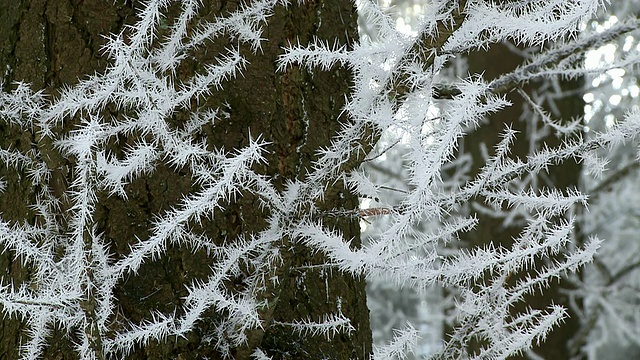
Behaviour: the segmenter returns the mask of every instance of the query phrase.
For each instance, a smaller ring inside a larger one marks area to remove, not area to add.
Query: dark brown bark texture
[[[338,118],[349,88],[349,72],[337,67],[328,71],[310,71],[294,68],[278,73],[276,60],[283,46],[299,41],[305,43],[315,37],[347,45],[357,37],[356,14],[351,2],[344,0],[310,0],[301,5],[296,2],[287,8],[280,8],[269,18],[262,50],[255,54],[246,46],[239,48],[250,63],[242,75],[230,80],[195,106],[220,109],[229,115],[206,127],[199,134],[210,146],[230,151],[247,145],[250,137],[259,135],[271,143],[266,163],[255,169],[271,177],[280,190],[287,180],[304,177],[318,149],[327,145],[340,126]],[[125,1],[39,0],[0,1],[0,59],[5,91],[16,81],[26,82],[54,97],[62,85],[77,83],[78,79],[105,69],[108,63],[101,50],[105,34],[120,32],[124,25],[135,23],[138,3]],[[322,256],[294,246],[285,250],[286,267],[278,271],[280,281],[275,306],[264,317],[265,330],[250,334],[248,347],[258,346],[275,359],[367,359],[371,351],[371,339],[363,280],[333,271],[300,267],[321,263]],[[126,185],[127,200],[101,193],[94,218],[115,254],[125,254],[135,239],[148,237],[153,217],[176,205],[183,196],[195,190],[189,172],[160,164],[153,173]],[[137,323],[147,318],[152,310],[171,312],[180,305],[187,293],[185,284],[209,276],[211,259],[204,253],[170,246],[164,257],[144,264],[137,274],[123,279],[116,289],[118,308],[113,320],[114,331],[128,320]],[[202,224],[193,224],[193,228],[220,245],[243,235],[255,233],[265,228],[265,214],[254,195],[246,194],[237,198]],[[211,334],[217,314],[213,310],[187,338],[172,339],[138,348],[127,359],[215,359],[220,357],[205,339]],[[71,179],[72,160],[63,158],[47,141],[36,141],[36,135],[0,124],[1,147],[25,150],[38,145],[54,171],[51,186],[61,196]],[[5,220],[34,222],[38,220],[29,208],[36,192],[24,175],[2,166],[0,173],[8,187],[0,196],[0,212]],[[340,334],[332,338],[306,337],[274,323],[305,319],[321,321],[324,313],[336,313],[339,308],[357,330],[351,334]],[[178,74],[185,77],[201,71],[231,42],[224,38],[208,43],[177,69]],[[22,326],[18,320],[3,318],[0,330],[0,359],[17,359]],[[57,330],[52,335],[44,357],[48,359],[73,359],[73,335]],[[0,255],[0,273],[19,282],[29,280],[29,271],[11,252]],[[333,187],[319,207],[353,209],[358,206],[358,199],[346,189]],[[202,16],[222,16],[238,8],[239,1],[209,0],[203,2]],[[327,218],[323,223],[339,229],[358,246],[359,228],[357,219]],[[112,143],[110,149],[116,154],[134,141],[133,137]],[[174,114],[169,123],[179,128],[188,118],[188,112]],[[234,349],[234,358],[247,358],[251,349]],[[181,6],[174,4],[165,20],[169,25]],[[59,131],[66,132],[74,126],[71,118]],[[239,281],[229,285],[229,292],[243,285]]]
[[[506,125],[518,131],[517,139],[512,148],[511,157],[524,159],[530,153],[531,118],[527,103],[515,90],[506,95],[512,105],[489,117],[478,128],[463,139],[464,151],[470,154],[473,160],[472,171],[477,173],[482,165],[486,163],[485,154],[492,155],[496,145],[502,138]],[[489,81],[516,68],[526,60],[514,51],[515,47],[497,44],[486,51],[478,51],[468,55],[469,73],[482,74],[485,79]],[[509,248],[522,229],[516,225],[505,227],[502,218],[495,218],[483,212],[477,212],[470,203],[469,209],[479,220],[478,226],[464,237],[472,247],[485,246],[491,242]],[[579,329],[579,322],[573,313],[569,312],[569,317],[549,334],[545,342],[536,347],[532,350],[545,359],[571,359],[568,347],[569,342]],[[583,102],[578,90],[581,86],[581,81],[566,81],[559,81],[563,92],[574,94],[561,96],[554,100],[555,109],[549,107],[548,103],[542,104],[551,114],[553,118],[569,120],[583,115]],[[580,173],[580,166],[572,160],[550,168],[547,174],[539,178],[539,187],[556,189],[578,188]],[[562,290],[564,285],[555,280],[543,292],[537,291],[525,299],[517,309],[512,309],[514,313],[520,313],[529,308],[544,310],[554,303],[568,308],[569,302]],[[550,147],[557,146],[561,140],[552,130],[542,140]],[[530,94],[533,89],[537,91],[554,91],[554,89],[544,89],[541,83],[532,83],[523,87],[524,91]],[[480,344],[470,344],[469,351],[473,353]],[[525,274],[518,274],[509,279],[514,281]],[[540,261],[532,271],[541,266],[545,263]],[[483,199],[474,199],[482,205]],[[536,125],[539,129],[544,125],[540,124]]]

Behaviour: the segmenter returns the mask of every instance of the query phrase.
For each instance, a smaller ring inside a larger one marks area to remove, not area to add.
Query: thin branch
[[[595,34],[570,44],[547,51],[537,56],[537,60],[531,62],[497,78],[489,85],[489,91],[494,94],[502,94],[507,93],[519,87],[522,83],[545,75],[536,73],[550,65],[557,64],[561,61],[616,40],[621,36],[630,32],[640,29],[640,19],[633,19],[628,22],[617,24],[606,30],[601,33]],[[461,94],[460,89],[454,85],[441,83],[434,86],[435,93],[433,98],[440,99],[450,99]]]
[[[617,170],[616,171],[587,192],[592,200],[597,198],[604,192],[610,189],[617,183],[628,177],[632,172],[640,168],[640,164],[638,161],[634,161],[627,164],[623,167]]]

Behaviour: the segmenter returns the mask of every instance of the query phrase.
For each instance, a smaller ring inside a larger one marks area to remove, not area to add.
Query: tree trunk
[[[521,95],[514,91],[506,95],[512,105],[491,116],[476,130],[464,138],[464,151],[470,154],[473,160],[472,173],[477,173],[482,165],[486,163],[485,154],[491,155],[507,125],[518,131],[517,139],[512,148],[511,155],[515,158],[525,158],[531,151],[529,139],[532,135],[532,125],[541,130],[542,124],[532,124],[532,116],[527,114],[529,106]],[[502,44],[496,44],[486,51],[480,51],[468,54],[469,73],[483,74],[487,82],[513,70],[525,60],[512,49]],[[479,220],[477,228],[465,235],[465,240],[474,247],[482,247],[490,243],[506,247],[510,247],[514,238],[520,233],[521,229],[518,225],[504,226],[502,218],[496,218],[475,209],[472,202],[468,208]],[[579,321],[570,310],[569,317],[548,335],[544,342],[532,350],[545,359],[567,359],[571,358],[568,346],[569,342],[579,329]],[[581,86],[581,81],[571,81],[559,80],[562,96],[555,101],[556,109],[549,109],[548,104],[542,104],[553,118],[569,120],[583,115],[584,103],[578,90]],[[558,165],[550,167],[547,178],[539,178],[539,188],[555,188],[559,189],[579,188],[580,166],[571,160]],[[545,289],[527,297],[518,309],[513,309],[514,313],[520,313],[528,308],[544,310],[553,304],[561,305],[568,309],[570,304],[567,297],[562,291],[564,285],[555,280]],[[553,133],[549,133],[539,141],[546,144],[550,147],[557,146],[561,140]],[[539,82],[525,86],[524,91],[530,94],[532,89],[541,89]],[[478,344],[472,344],[470,349],[472,353]],[[572,95],[565,95],[564,92],[572,92]],[[513,282],[519,277],[514,275]],[[553,92],[553,88],[545,90]],[[533,269],[540,269],[536,265]],[[480,206],[484,206],[480,200]]]
[[[297,68],[276,72],[276,61],[284,46],[299,41],[305,43],[314,37],[349,45],[357,36],[355,8],[349,0],[313,0],[278,8],[268,22],[262,49],[255,54],[246,45],[239,48],[249,62],[243,74],[227,82],[197,106],[219,109],[226,115],[216,123],[205,126],[201,135],[211,149],[220,148],[230,151],[247,145],[250,137],[260,136],[271,143],[266,163],[254,170],[269,176],[280,190],[289,179],[304,178],[319,148],[327,145],[340,126],[338,119],[349,86],[347,70],[339,68],[311,73]],[[280,281],[273,294],[275,306],[262,314],[263,329],[249,333],[247,348],[231,349],[234,358],[247,358],[256,346],[275,359],[367,359],[371,351],[371,338],[363,279],[306,266],[319,263],[319,257],[302,248],[292,247],[284,255],[282,269],[275,270]],[[107,63],[100,47],[105,44],[104,34],[120,32],[124,25],[135,23],[138,4],[128,1],[25,0],[0,2],[0,68],[5,69],[3,78],[5,91],[16,81],[30,82],[34,90],[43,89],[50,96],[55,96],[61,86],[77,83],[77,79],[105,70]],[[195,191],[189,172],[160,164],[151,175],[135,180],[125,188],[128,200],[100,193],[94,216],[97,227],[111,246],[114,257],[126,253],[137,238],[147,239],[153,218],[176,205],[183,196]],[[139,323],[148,318],[151,311],[170,312],[179,307],[187,293],[186,285],[210,275],[211,259],[206,252],[170,246],[165,256],[145,263],[136,275],[121,280],[116,289],[118,309],[113,321],[114,331],[128,322]],[[266,215],[255,197],[246,194],[238,197],[212,216],[213,220],[192,226],[218,245],[264,230]],[[212,311],[187,338],[170,339],[163,343],[151,343],[128,355],[129,359],[183,359],[220,358],[208,341],[215,325],[216,313]],[[24,133],[1,123],[0,147],[26,150],[36,146],[51,158],[46,160],[54,171],[50,186],[60,197],[68,188],[73,160],[63,158],[49,142],[36,140],[37,134]],[[3,166],[0,175],[7,182],[7,188],[0,196],[0,212],[5,221],[36,222],[38,218],[29,207],[36,193],[25,176]],[[349,317],[356,331],[331,338],[303,336],[277,324],[302,319],[321,321],[322,314],[339,312]],[[192,75],[221,53],[229,43],[229,39],[219,39],[197,51],[193,58],[185,61],[176,71],[182,76]],[[0,341],[0,359],[17,359],[22,326],[19,321],[3,317]],[[73,350],[73,335],[55,330],[44,356],[48,359],[72,359],[78,357]],[[359,200],[346,189],[334,187],[319,207],[355,209]],[[5,277],[28,282],[30,270],[5,251],[0,258],[0,269]],[[340,230],[359,247],[359,225],[357,219],[328,218],[323,222]],[[224,16],[238,7],[239,1],[206,1],[200,14]],[[109,146],[116,154],[134,139],[121,139]],[[190,117],[186,110],[170,120],[177,128]],[[171,22],[180,6],[177,1],[164,21]],[[243,287],[241,278],[229,283],[229,291]],[[67,132],[74,126],[68,120],[60,131]]]

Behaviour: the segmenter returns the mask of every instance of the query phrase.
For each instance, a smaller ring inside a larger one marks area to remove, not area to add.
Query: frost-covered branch
[[[574,245],[575,208],[586,207],[589,198],[576,189],[540,188],[527,181],[566,161],[581,161],[595,172],[600,164],[596,152],[636,141],[640,131],[640,112],[629,112],[624,121],[589,138],[579,136],[537,149],[520,158],[510,155],[519,134],[509,127],[477,173],[449,175],[460,163],[462,140],[489,116],[512,105],[504,95],[515,88],[543,120],[543,125],[568,135],[581,131],[553,120],[521,86],[540,76],[575,76],[587,72],[577,60],[581,54],[639,27],[634,19],[596,35],[578,36],[574,32],[602,3],[597,0],[552,0],[501,2],[470,0],[440,0],[428,5],[416,36],[402,35],[374,1],[357,1],[362,16],[379,30],[378,41],[348,45],[316,39],[288,43],[274,66],[274,78],[294,69],[313,73],[348,68],[353,86],[339,117],[324,120],[341,125],[327,146],[315,149],[291,178],[282,179],[283,155],[268,136],[247,128],[241,144],[226,148],[210,140],[218,122],[230,121],[223,108],[200,106],[242,75],[268,42],[270,20],[294,4],[281,0],[258,0],[240,5],[236,10],[205,19],[199,1],[177,2],[178,15],[165,23],[173,1],[151,0],[140,10],[137,23],[110,37],[105,49],[111,61],[106,70],[63,89],[60,95],[48,97],[20,83],[0,95],[0,120],[35,135],[29,150],[0,148],[0,161],[14,172],[27,175],[33,186],[33,218],[20,222],[0,221],[0,244],[31,270],[28,282],[4,277],[0,286],[0,302],[4,315],[24,321],[27,330],[22,356],[27,360],[43,356],[53,328],[66,330],[80,359],[98,359],[124,357],[139,347],[186,338],[207,326],[204,341],[222,356],[268,358],[260,347],[267,329],[282,327],[302,336],[330,338],[359,331],[342,312],[326,312],[317,317],[281,321],[274,318],[284,282],[297,280],[292,273],[298,256],[312,254],[314,263],[300,267],[329,269],[355,278],[382,279],[423,292],[431,286],[445,286],[456,298],[456,324],[438,357],[500,359],[525,352],[541,341],[568,315],[561,306],[515,312],[527,296],[589,263],[602,241],[596,238]],[[170,290],[184,295],[138,322],[119,315],[119,286],[149,265],[171,257],[175,248],[207,253],[209,273]],[[107,239],[95,217],[103,201],[131,202],[130,185],[166,167],[183,171],[192,191],[156,212],[149,209],[148,229],[123,241],[129,248],[117,250]],[[443,85],[442,74],[456,56],[506,40],[542,47],[539,53],[518,68],[489,82],[476,73]],[[457,239],[476,228],[480,219],[458,212],[472,200],[489,213],[513,212],[522,215],[522,227],[516,236],[462,249]],[[243,200],[262,211],[262,218],[238,220],[262,224],[260,231],[221,234],[218,242],[201,225],[228,221],[220,214]],[[398,177],[404,187],[392,201],[383,195],[391,188],[360,169],[363,162],[378,162],[398,143],[406,150]],[[419,340],[415,328],[408,326],[387,346],[376,349],[374,359],[405,358]],[[364,216],[379,224],[379,233],[363,244],[326,219],[350,220]],[[380,203],[371,209],[346,209],[329,201],[335,187]],[[208,63],[195,65],[192,74],[182,68],[196,50],[212,47]],[[69,162],[68,185],[61,190],[51,179],[63,170],[49,152]],[[479,339],[483,345],[473,354],[466,354],[466,345]],[[382,134],[392,134],[390,143],[382,144]],[[638,57],[628,57],[626,66],[637,64]]]

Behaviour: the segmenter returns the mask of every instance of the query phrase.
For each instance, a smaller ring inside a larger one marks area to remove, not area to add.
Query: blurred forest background
[[[525,358],[561,358],[552,348],[567,348],[574,358],[606,360],[640,358],[640,237],[640,175],[636,159],[638,150],[629,146],[621,146],[606,156],[607,168],[600,174],[587,174],[578,163],[564,165],[546,178],[531,178],[529,184],[574,186],[589,195],[589,211],[577,214],[580,230],[574,236],[576,244],[593,234],[605,240],[595,260],[578,275],[561,281],[531,301],[561,303],[570,308],[571,318],[550,335],[546,345],[524,355]],[[519,146],[524,154],[553,140],[553,134],[541,131],[543,118],[562,119],[567,126],[575,125],[582,126],[584,135],[613,126],[628,110],[639,106],[640,85],[636,74],[617,67],[629,53],[640,51],[640,33],[636,31],[583,56],[585,66],[594,71],[590,77],[567,80],[546,80],[531,84],[533,97],[523,93],[508,97],[514,106],[489,119],[491,126],[482,127],[462,144],[456,170],[451,174],[474,173],[474,156],[479,156],[498,141],[498,133],[507,123],[525,135],[526,140]],[[453,305],[447,293],[438,288],[422,293],[394,286],[391,282],[371,282],[368,286],[374,344],[382,345],[393,339],[394,331],[408,322],[419,330],[423,341],[413,356],[420,358],[438,349],[454,319],[447,317],[448,311]],[[488,79],[494,74],[501,74],[535,54],[540,49],[522,48],[515,44],[506,44],[490,53],[480,52],[456,59],[443,77],[463,77],[471,73],[481,74]],[[401,134],[388,134],[388,141],[381,141],[376,156],[367,161],[366,168],[379,183],[384,183],[388,199],[407,190],[406,176],[401,174],[404,151]],[[640,0],[614,1],[596,18],[582,25],[582,32],[603,32],[626,18],[640,15]],[[425,0],[378,0],[394,19],[398,30],[412,36],[423,11]],[[475,212],[476,216],[494,218],[480,222],[492,224],[491,228],[480,229],[496,239],[511,236],[524,214],[500,213],[471,205],[462,211]],[[364,221],[360,224],[365,234],[375,239],[382,218],[374,222]],[[365,27],[361,20],[360,37],[376,42],[375,29]],[[376,203],[376,199],[364,199],[362,208],[395,206],[394,202]],[[445,186],[454,186],[464,180],[453,177],[445,181]],[[423,230],[436,224],[420,224]],[[474,241],[472,233],[467,240],[471,245]],[[434,114],[442,110],[434,106]]]

